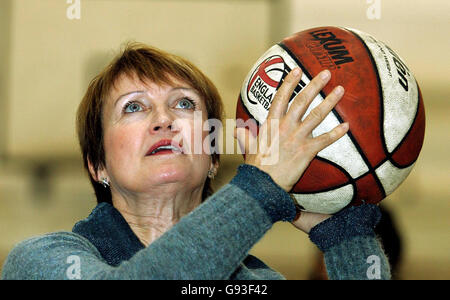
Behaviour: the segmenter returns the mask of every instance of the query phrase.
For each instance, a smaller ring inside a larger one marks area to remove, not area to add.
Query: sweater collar
[[[109,265],[116,266],[122,262],[128,260],[140,250],[146,247],[141,243],[119,211],[112,205],[104,202],[98,204],[87,218],[76,223],[72,230],[75,233],[79,234],[89,240],[98,250]]]

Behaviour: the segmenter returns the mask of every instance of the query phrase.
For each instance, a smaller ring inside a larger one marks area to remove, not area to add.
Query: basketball
[[[378,203],[395,191],[411,172],[422,148],[425,129],[425,114],[423,101],[419,86],[403,59],[391,48],[371,35],[355,29],[339,27],[318,27],[299,32],[286,38],[266,51],[256,62],[244,80],[237,103],[236,118],[245,121],[253,118],[259,126],[264,123],[274,96],[287,74],[295,67],[300,67],[304,73],[289,102],[322,70],[327,69],[331,71],[332,78],[310,105],[304,117],[315,107],[339,84],[345,88],[345,94],[338,104],[312,132],[313,138],[329,131],[341,123],[348,122],[351,128],[341,139],[319,152],[290,192],[304,211],[333,214],[350,205],[359,205],[365,203]]]

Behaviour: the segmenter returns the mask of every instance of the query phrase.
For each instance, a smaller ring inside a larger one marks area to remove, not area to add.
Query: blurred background
[[[421,86],[426,110],[426,130],[424,146],[414,169],[406,181],[382,203],[392,220],[386,232],[395,232],[392,257],[398,257],[395,279],[450,279],[449,201],[450,197],[450,101],[450,86],[447,73],[450,69],[450,2],[445,0],[343,0],[339,1],[263,0],[0,0],[0,266],[15,243],[31,236],[61,230],[70,230],[75,222],[87,216],[96,203],[93,191],[83,170],[75,130],[75,112],[89,82],[112,58],[126,41],[140,41],[188,58],[215,82],[224,99],[227,118],[234,118],[236,101],[243,79],[254,63],[268,48],[285,37],[301,30],[324,25],[346,26],[364,31],[385,42],[403,58]],[[277,223],[251,252],[290,279],[324,278],[321,274],[321,258],[307,236],[285,223]],[[229,181],[243,159],[237,155],[222,155],[220,172],[215,184],[217,188]]]

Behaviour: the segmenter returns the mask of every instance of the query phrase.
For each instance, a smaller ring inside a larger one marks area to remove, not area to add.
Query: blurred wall
[[[233,118],[240,85],[251,66],[264,51],[287,35],[307,28],[324,25],[348,26],[370,33],[395,49],[407,63],[419,82],[424,96],[427,120],[425,144],[415,168],[402,186],[382,203],[392,211],[401,233],[405,246],[401,277],[407,279],[450,278],[450,267],[448,229],[450,162],[448,158],[450,121],[448,117],[450,88],[444,72],[450,69],[450,61],[446,56],[449,52],[450,4],[446,1],[362,0],[325,1],[279,0],[81,0],[80,19],[64,0],[1,0],[0,8],[0,142],[0,189],[0,263],[15,243],[33,235],[60,230],[70,230],[74,222],[86,216],[95,205],[95,200],[86,175],[82,169],[74,126],[76,108],[89,82],[111,59],[126,41],[140,41],[186,57],[200,67],[216,84],[225,102],[226,117]],[[276,224],[254,248],[252,252],[291,279],[307,279],[313,267],[316,250],[307,237],[288,224]],[[216,189],[230,180],[242,158],[239,154],[222,156],[221,172],[215,183]]]
[[[9,78],[10,50],[10,35],[11,27],[10,29],[11,17],[11,8],[12,0],[5,0],[0,3],[0,77],[0,105],[2,108],[0,111],[0,157],[3,156],[6,150],[6,142],[7,132],[6,128],[8,120],[7,119],[8,104]]]
[[[31,157],[78,156],[78,151],[73,129],[75,111],[88,83],[127,41],[140,41],[186,57],[196,64],[220,86],[227,103],[232,103],[237,93],[233,88],[241,83],[243,75],[260,53],[267,47],[269,23],[267,1],[96,1],[80,1],[80,19],[69,19],[74,12],[65,1],[51,0],[30,1],[20,0],[13,2],[11,30],[12,39],[11,72],[11,89],[9,113],[11,117],[7,142],[9,155],[21,157]],[[226,109],[231,113],[231,106]]]

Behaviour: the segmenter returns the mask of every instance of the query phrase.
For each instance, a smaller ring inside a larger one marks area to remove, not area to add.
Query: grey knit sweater
[[[110,204],[100,203],[87,218],[77,223],[71,232],[57,232],[31,238],[16,245],[5,260],[1,279],[246,279],[285,279],[282,275],[247,253],[277,221],[292,221],[295,215],[295,208],[289,195],[276,184],[269,175],[252,166],[241,165],[236,176],[231,181],[147,247],[141,243],[118,211]],[[313,228],[310,233],[310,238],[324,253],[329,279],[390,279],[390,272],[388,262],[375,236],[373,229],[379,220],[380,214],[376,205],[364,205],[357,207],[347,208]]]

